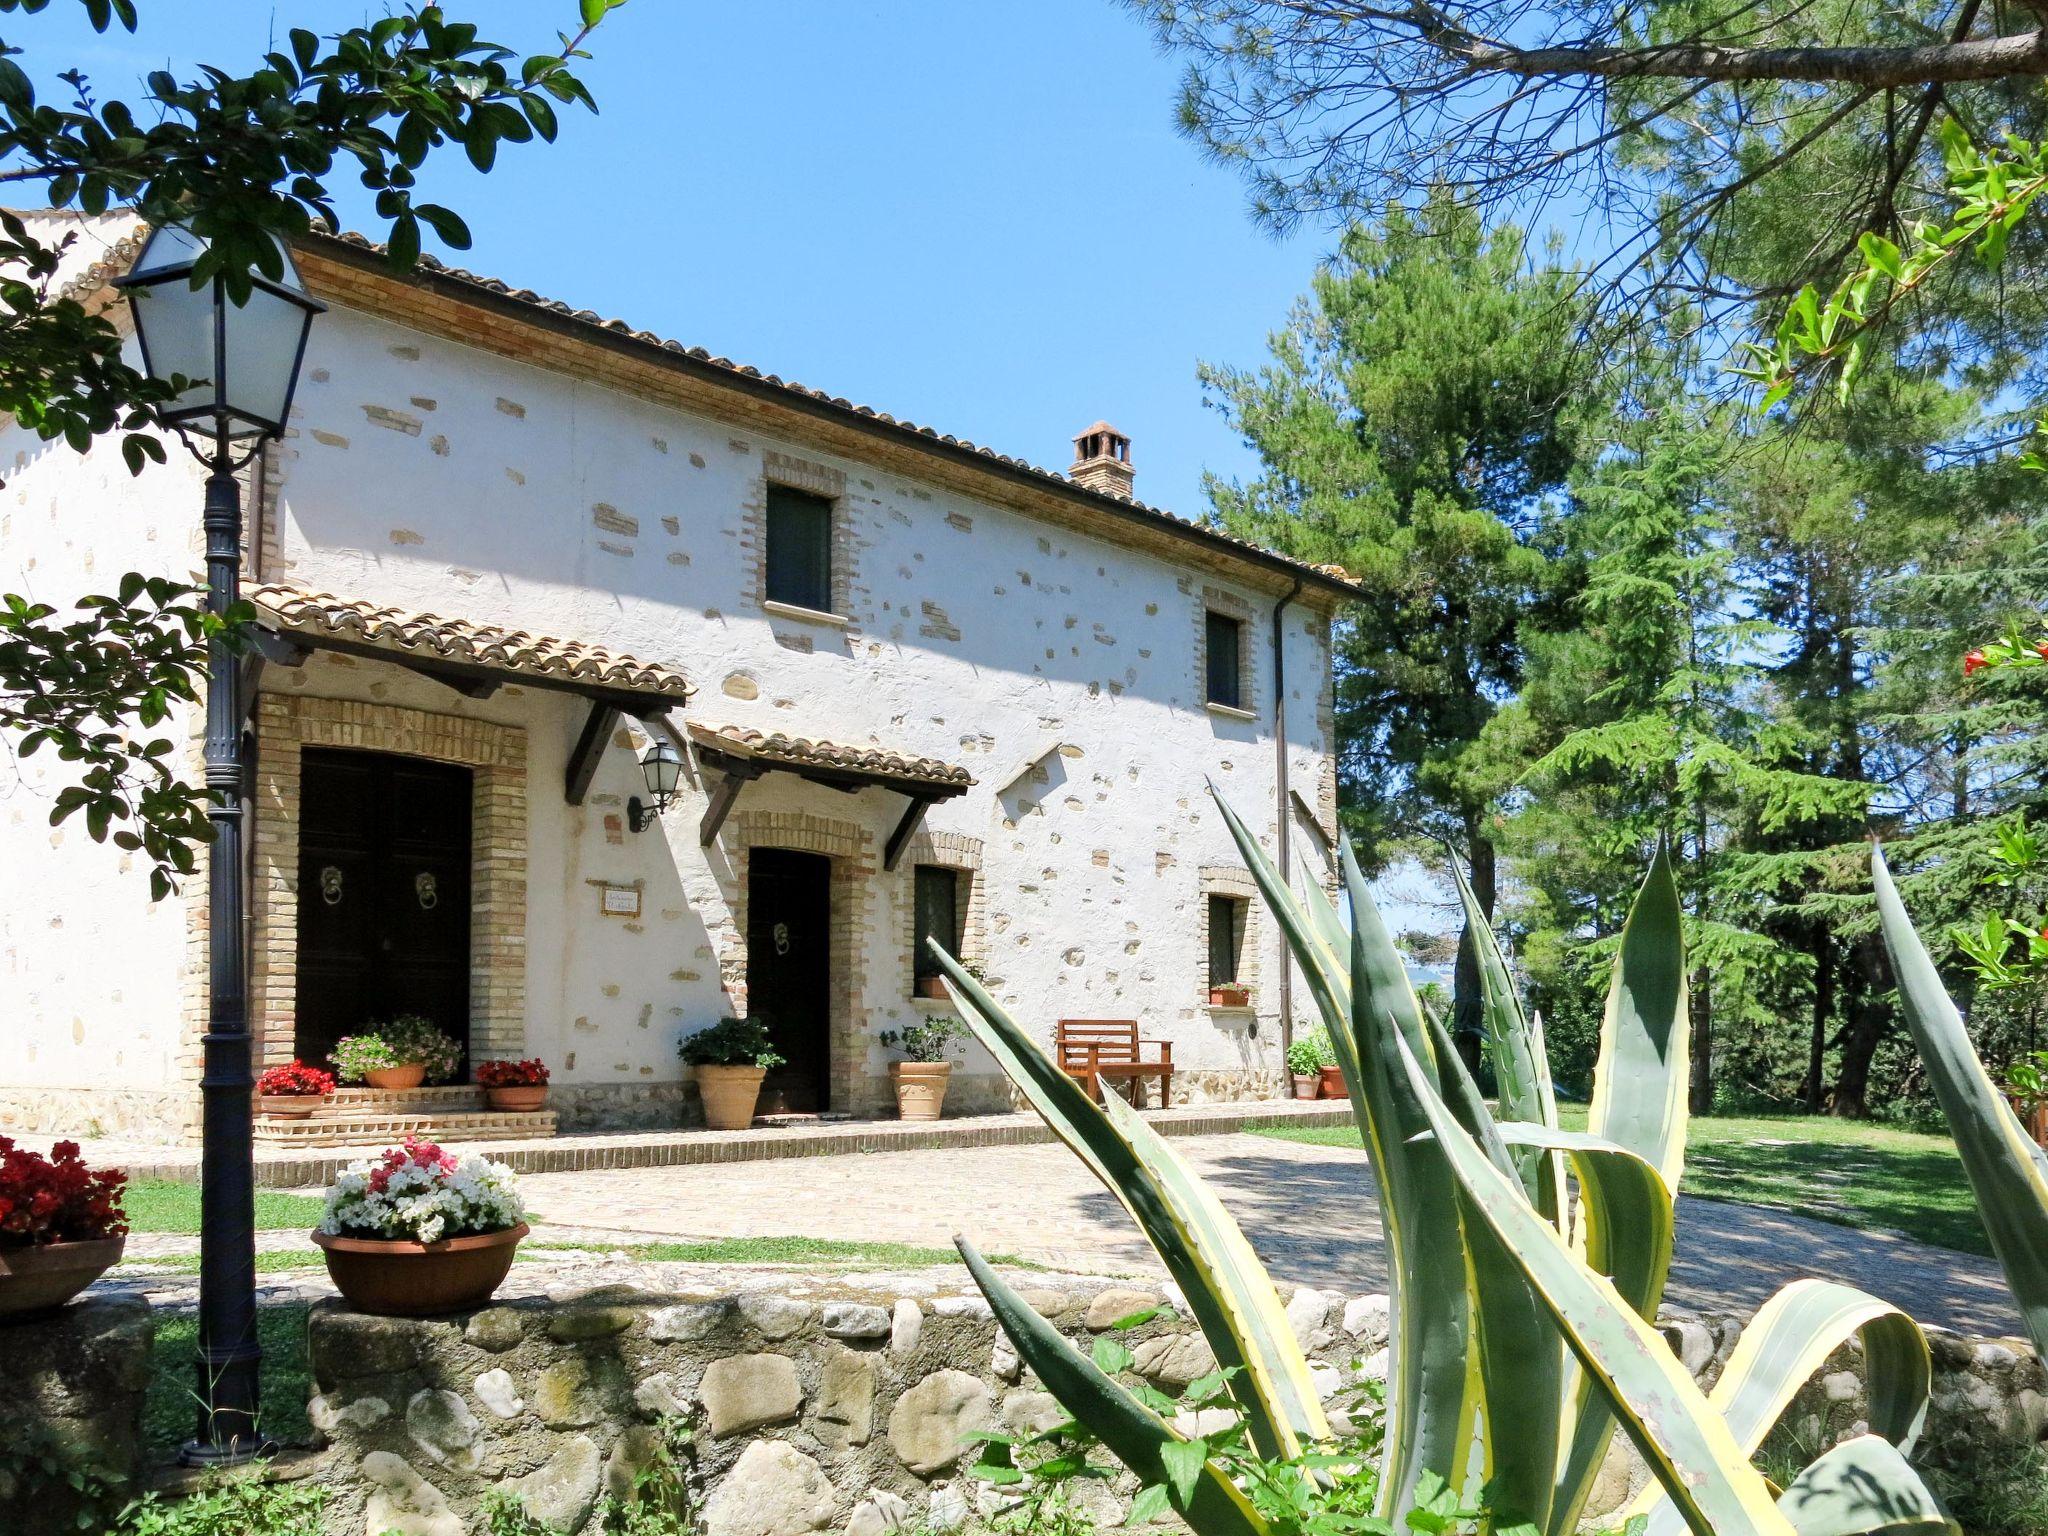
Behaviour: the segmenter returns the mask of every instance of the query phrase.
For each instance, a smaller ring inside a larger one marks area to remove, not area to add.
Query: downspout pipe
[[[1297,575],[1287,593],[1275,605],[1272,614],[1276,791],[1276,861],[1281,880],[1291,889],[1291,811],[1287,732],[1284,610],[1298,598],[1305,583]],[[1283,933],[1279,937],[1278,1000],[1281,1055],[1284,1081],[1286,1054],[1292,1043],[1292,959]]]

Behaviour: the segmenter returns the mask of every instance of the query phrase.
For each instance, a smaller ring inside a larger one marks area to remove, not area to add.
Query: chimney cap
[[[1074,437],[1075,459],[1069,477],[1086,489],[1127,499],[1132,495],[1133,477],[1130,438],[1105,421],[1099,420]]]

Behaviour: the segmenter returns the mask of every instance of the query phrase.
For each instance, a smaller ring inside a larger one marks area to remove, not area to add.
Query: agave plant
[[[1760,1310],[1710,1395],[1700,1391],[1652,1325],[1672,1259],[1673,1197],[1685,1150],[1688,1029],[1680,907],[1667,856],[1657,855],[1623,931],[1604,1019],[1589,1132],[1561,1131],[1540,1031],[1524,1015],[1486,924],[1475,921],[1488,1046],[1502,1086],[1497,1114],[1483,1099],[1441,1029],[1422,1009],[1348,847],[1340,860],[1352,919],[1348,927],[1319,888],[1291,889],[1220,797],[1224,818],[1287,939],[1327,1025],[1377,1182],[1389,1248],[1391,1331],[1379,1489],[1383,1516],[1394,1520],[1429,1489],[1485,1490],[1495,1529],[1530,1528],[1547,1536],[1573,1532],[1617,1427],[1640,1451],[1654,1479],[1632,1508],[1654,1536],[1867,1536],[1954,1530],[1905,1459],[1925,1414],[1931,1368],[1925,1337],[1903,1312],[1848,1286],[1807,1279],[1784,1289]],[[949,955],[939,957],[969,1026],[1050,1126],[1122,1202],[1153,1244],[1215,1354],[1254,1448],[1310,1478],[1331,1430],[1275,1288],[1232,1218],[1165,1142],[1113,1094],[1094,1103]],[[1202,1536],[1273,1531],[1224,1466],[1076,1350],[1022,1302],[963,1238],[961,1252],[1014,1346],[1071,1414],[1150,1487],[1161,1486]],[[1872,1432],[1833,1448],[1781,1493],[1749,1461],[1796,1391],[1840,1344],[1860,1333],[1865,1349]]]

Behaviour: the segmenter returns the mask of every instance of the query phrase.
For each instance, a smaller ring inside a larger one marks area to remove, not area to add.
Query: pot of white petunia
[[[334,1183],[314,1243],[324,1251],[330,1278],[348,1303],[367,1313],[397,1316],[429,1316],[480,1305],[504,1282],[519,1242],[529,1231],[511,1169],[473,1154],[460,1156],[409,1137],[403,1147],[387,1149],[379,1158],[353,1164]]]

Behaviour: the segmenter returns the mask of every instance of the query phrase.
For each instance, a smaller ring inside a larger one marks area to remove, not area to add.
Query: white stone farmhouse
[[[953,941],[1026,1025],[1049,1037],[1057,1018],[1129,1018],[1173,1046],[1176,1103],[1278,1090],[1283,951],[1204,788],[1213,779],[1265,842],[1320,879],[1335,815],[1328,627],[1349,583],[1133,501],[1129,440],[1097,423],[1064,476],[487,279],[433,264],[402,278],[360,240],[312,237],[295,254],[325,313],[315,325],[289,429],[248,471],[245,588],[261,614],[262,663],[248,667],[250,1010],[259,1066],[318,1057],[364,1021],[420,1012],[465,1041],[470,1059],[541,1056],[555,1072],[551,1115],[475,1121],[490,1132],[685,1124],[695,1108],[677,1042],[728,1013],[770,1017],[788,1061],[763,1108],[871,1116],[893,1106],[881,1034],[950,1004],[916,995],[925,932]],[[0,777],[0,1128],[177,1138],[195,1133],[206,939],[203,877],[152,906],[142,867],[49,817],[56,767],[33,757]],[[7,424],[0,446],[0,587],[64,607],[127,572],[197,572],[202,471],[183,451],[133,479],[110,444],[83,456]],[[142,230],[115,215],[79,222],[73,292],[126,316],[110,281],[134,255]],[[685,755],[676,801],[648,816],[639,752],[660,737]],[[1007,1103],[993,1064],[972,1051],[956,1073],[949,1113]],[[392,1109],[447,1126],[473,1105],[459,1086]],[[1248,986],[1249,1007],[1211,1007],[1218,982]]]

